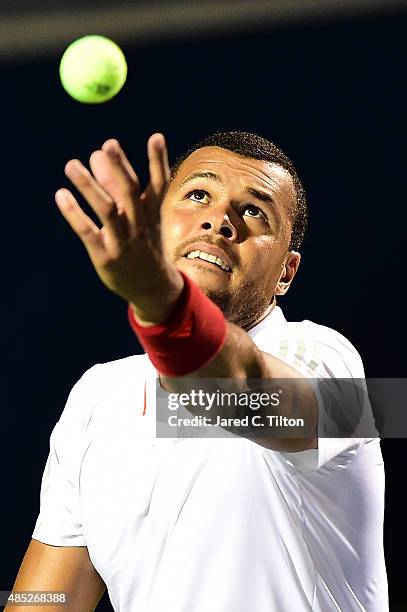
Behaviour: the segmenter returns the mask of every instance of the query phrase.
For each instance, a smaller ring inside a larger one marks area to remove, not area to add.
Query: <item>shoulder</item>
[[[269,318],[271,323],[263,325],[253,339],[260,349],[270,353],[300,370],[304,375],[314,377],[324,377],[364,378],[364,371],[362,360],[356,348],[348,338],[338,331],[330,327],[307,320],[296,322],[290,322],[286,320],[281,310],[279,308],[274,317]]]
[[[107,403],[112,396],[116,398],[115,407],[120,406],[120,398],[128,396],[130,392],[143,387],[146,376],[150,366],[146,354],[140,354],[104,363],[99,363],[86,370],[72,388],[58,422],[65,430],[73,428],[76,432],[86,430],[98,408]]]
[[[302,343],[304,352],[303,359],[311,370],[313,376],[339,378],[364,378],[364,369],[361,357],[357,349],[348,338],[338,331],[325,325],[318,324],[308,320],[297,323],[288,323],[288,337],[293,345],[299,347]]]
[[[127,381],[144,380],[149,364],[146,353],[138,355],[134,355],[119,359],[103,363],[96,364],[84,372],[84,373],[76,384],[91,390],[96,393],[102,390],[104,391],[108,388],[118,383],[123,383]]]
[[[330,327],[313,322],[309,320],[304,320],[300,322],[288,322],[288,336],[302,338],[306,344],[314,345],[327,348],[341,356],[351,356],[360,360],[360,356],[356,348],[348,338],[338,331]]]

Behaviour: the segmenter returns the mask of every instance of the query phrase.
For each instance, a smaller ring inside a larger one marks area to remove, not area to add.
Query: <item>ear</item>
[[[301,259],[300,253],[295,251],[290,251],[282,265],[282,272],[279,280],[276,286],[275,295],[282,295],[286,294],[290,286],[299,267]]]

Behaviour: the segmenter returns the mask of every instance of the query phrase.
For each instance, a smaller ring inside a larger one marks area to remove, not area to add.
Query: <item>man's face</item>
[[[162,206],[162,234],[164,251],[180,270],[186,272],[214,302],[220,306],[228,320],[242,327],[247,327],[263,314],[271,302],[282,273],[285,280],[291,281],[298,267],[300,255],[288,252],[291,232],[290,212],[295,202],[295,194],[291,177],[284,169],[275,164],[239,156],[228,150],[217,147],[204,147],[193,152],[181,165],[176,177],[171,183]],[[196,257],[197,251],[218,257],[231,267],[231,271],[222,269],[221,265]],[[193,260],[186,257],[192,252]]]

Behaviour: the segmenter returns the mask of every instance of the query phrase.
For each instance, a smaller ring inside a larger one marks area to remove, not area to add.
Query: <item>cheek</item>
[[[168,253],[173,253],[177,247],[191,236],[191,231],[193,227],[193,221],[190,215],[183,213],[166,210],[163,210],[161,217],[161,223],[163,244]]]
[[[245,271],[249,274],[252,280],[256,280],[260,286],[267,287],[274,287],[279,277],[280,267],[283,260],[283,255],[277,247],[275,237],[263,236],[254,238],[253,242],[242,257],[244,264]]]
[[[192,220],[189,218],[187,218],[191,216],[176,212],[172,211],[166,213],[162,215],[162,231],[164,236],[170,238],[176,237],[180,238],[187,233],[192,224]]]

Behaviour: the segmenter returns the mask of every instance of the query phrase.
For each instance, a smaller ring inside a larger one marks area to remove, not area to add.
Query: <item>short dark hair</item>
[[[287,155],[272,142],[256,134],[242,131],[229,131],[227,132],[217,132],[205,138],[196,144],[180,157],[175,162],[171,168],[171,177],[174,178],[184,160],[196,150],[205,147],[215,146],[229,150],[241,156],[274,163],[284,168],[292,178],[296,195],[296,204],[292,220],[292,229],[289,250],[299,250],[302,244],[308,224],[308,208],[305,191],[293,164]]]

